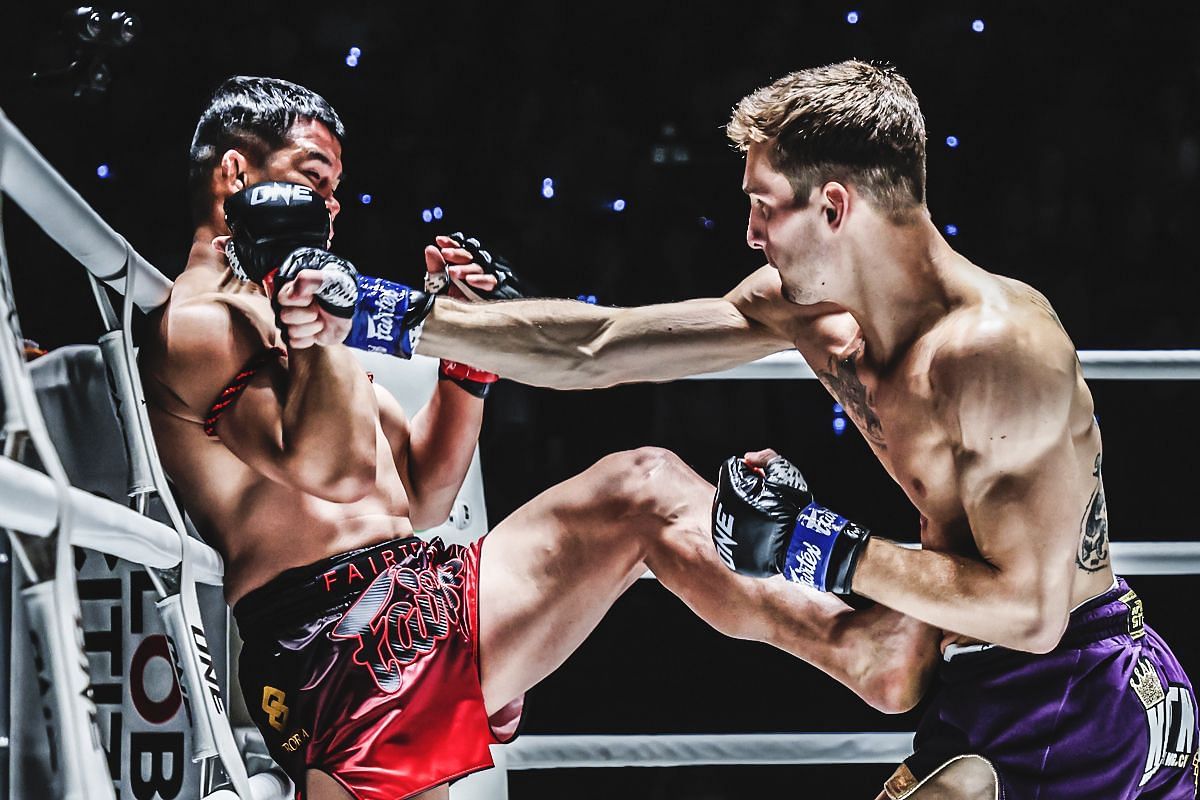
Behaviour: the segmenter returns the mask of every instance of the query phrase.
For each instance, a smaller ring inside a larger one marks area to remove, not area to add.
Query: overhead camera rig
[[[75,7],[65,15],[61,31],[72,54],[70,63],[62,68],[34,73],[32,77],[36,80],[63,80],[74,81],[74,97],[88,100],[98,99],[106,93],[112,80],[112,75],[108,62],[113,53],[128,46],[135,41],[141,30],[141,22],[136,15],[124,11],[103,9],[90,6]]]

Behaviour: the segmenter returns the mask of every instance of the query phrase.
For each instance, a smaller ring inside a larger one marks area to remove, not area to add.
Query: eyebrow
[[[319,151],[311,149],[307,149],[304,154],[304,159],[307,160],[311,159],[316,160],[332,168],[334,163],[323,153]],[[337,182],[340,183],[344,180],[344,173],[337,177]]]

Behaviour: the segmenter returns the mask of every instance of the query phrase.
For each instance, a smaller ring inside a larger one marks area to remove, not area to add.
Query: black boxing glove
[[[296,278],[300,271],[308,269],[322,272],[323,281],[315,296],[317,303],[330,314],[348,319],[354,316],[358,298],[358,284],[359,274],[351,262],[320,248],[303,247],[292,251],[285,259],[279,269],[271,271],[263,278],[262,283],[278,312],[277,294],[285,285]]]
[[[870,535],[869,531],[814,502],[805,480],[796,467],[783,457],[777,455],[762,471],[750,466],[741,458],[730,458],[722,465],[713,506],[713,539],[720,559],[732,570],[748,576],[764,577],[782,573],[788,580],[852,599],[852,585],[855,568]]]
[[[232,270],[240,279],[259,283],[280,267],[291,253],[301,247],[325,249],[329,243],[331,222],[325,200],[309,186],[282,182],[262,182],[250,186],[228,197],[224,203],[225,220],[231,235],[224,251]]]
[[[488,250],[484,249],[477,238],[468,236],[461,232],[455,232],[447,236],[455,241],[456,246],[466,250],[471,255],[473,262],[482,267],[484,274],[496,276],[497,284],[494,289],[487,291],[462,283],[457,286],[471,300],[501,300],[518,299],[525,296],[520,283],[509,264],[501,257],[492,255]],[[449,280],[445,272],[426,274],[425,288],[427,292],[440,293],[446,290]]]

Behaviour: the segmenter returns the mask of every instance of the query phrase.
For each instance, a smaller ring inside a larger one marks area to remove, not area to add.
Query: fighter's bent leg
[[[711,536],[711,506],[714,488],[670,453],[652,489],[665,513],[677,513],[689,522],[651,531],[651,539],[644,544],[646,562],[660,582],[712,626],[728,636],[765,642],[813,664],[849,687],[875,707],[887,712],[906,711],[918,702],[937,661],[939,632],[908,617],[881,606],[855,612],[833,596],[809,590],[778,576],[765,580],[737,575],[719,561]]]
[[[499,710],[557,668],[592,631],[611,605],[644,571],[644,543],[661,530],[678,524],[707,525],[706,517],[692,513],[684,519],[664,516],[656,499],[645,487],[659,482],[670,454],[652,447],[608,456],[581,474],[543,492],[495,527],[484,541],[480,562],[480,654],[484,701],[489,715]]]
[[[903,765],[888,783],[890,788],[880,793],[876,800],[956,800],[999,800],[1000,791],[995,770],[991,762],[981,756],[965,755],[954,759],[941,766],[936,772],[918,784],[911,781],[911,773],[907,774],[908,780],[904,779],[902,772],[907,770]]]
[[[710,536],[713,487],[667,450],[645,448],[606,457],[583,473],[541,494],[496,527],[484,542],[480,570],[481,657],[485,702],[489,713],[495,712],[550,673],[580,644],[619,595],[649,566],[663,585],[678,596],[704,620],[725,635],[768,642],[823,669],[883,710],[907,710],[920,696],[919,688],[936,658],[937,632],[883,607],[853,613],[836,598],[805,590],[780,578],[764,580],[739,576],[719,562]]]

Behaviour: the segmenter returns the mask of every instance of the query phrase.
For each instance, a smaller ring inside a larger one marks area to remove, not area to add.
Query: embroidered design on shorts
[[[888,800],[902,800],[918,787],[919,783],[907,765],[902,762],[890,778],[886,782],[884,787]]]
[[[367,667],[380,691],[389,694],[397,693],[403,686],[403,668],[433,651],[438,642],[447,638],[453,630],[466,627],[462,612],[463,560],[455,558],[430,568],[416,569],[394,565],[379,573],[354,604],[345,613],[330,633],[332,638],[359,641],[353,656],[354,663]]]
[[[278,731],[282,732],[287,722],[289,708],[286,704],[286,694],[281,690],[266,684],[263,689],[261,708],[267,715],[267,722]]]
[[[1130,680],[1130,685],[1146,709],[1150,709],[1165,698],[1165,693],[1153,664],[1147,658],[1140,658],[1133,670],[1133,675]]]
[[[288,753],[296,752],[300,747],[303,744],[312,737],[306,728],[300,728],[288,736],[285,740],[280,743],[282,748]]]
[[[1144,626],[1144,609],[1142,601],[1132,589],[1117,599],[1128,608],[1128,633],[1132,639],[1137,639],[1143,637],[1145,633]]]
[[[1130,685],[1146,710],[1149,742],[1143,773],[1139,786],[1145,786],[1161,767],[1186,768],[1192,755],[1196,736],[1196,715],[1193,697],[1186,687],[1170,683],[1165,691],[1154,665],[1143,656],[1135,666]]]

